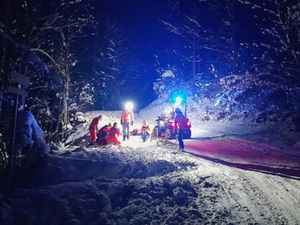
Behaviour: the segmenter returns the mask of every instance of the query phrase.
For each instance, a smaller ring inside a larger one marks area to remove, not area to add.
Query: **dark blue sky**
[[[149,104],[157,98],[157,96],[154,92],[153,87],[153,83],[159,76],[154,65],[156,61],[155,55],[162,52],[168,41],[168,35],[169,33],[161,20],[165,20],[168,16],[167,0],[126,0],[112,0],[111,5],[110,12],[113,17],[122,30],[124,30],[125,34],[132,46],[134,46],[139,62],[146,67],[145,77],[143,77],[143,85],[145,86],[144,93],[138,93],[136,98],[140,107],[144,107]]]
[[[145,0],[141,1],[133,0],[124,1],[118,0],[114,1],[114,6],[112,10],[115,17],[118,23],[123,27],[128,38],[141,47],[141,52],[147,53],[162,50],[164,41],[166,41],[164,38],[166,30],[164,26],[160,19],[166,19],[167,9],[167,5],[165,0]]]

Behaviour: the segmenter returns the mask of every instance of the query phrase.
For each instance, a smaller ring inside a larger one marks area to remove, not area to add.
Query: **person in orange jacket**
[[[89,127],[89,131],[91,135],[92,139],[92,143],[96,142],[96,140],[98,129],[99,122],[102,120],[102,115],[99,116],[93,119]]]
[[[176,108],[175,111],[176,114],[174,123],[174,133],[177,129],[178,133],[178,138],[179,146],[180,146],[179,150],[184,150],[183,136],[185,131],[190,128],[187,125],[188,120],[183,114],[179,108]]]
[[[107,144],[110,143],[115,143],[113,144],[118,145],[122,143],[118,140],[118,138],[120,135],[119,129],[118,129],[116,121],[113,126],[113,127],[110,128],[107,136]]]
[[[141,135],[144,142],[148,139],[150,138],[150,128],[146,121],[143,121],[143,124],[141,130]]]
[[[130,110],[126,109],[122,114],[121,117],[121,125],[123,125],[123,141],[125,141],[126,136],[129,141],[129,125],[131,121],[131,125],[133,125],[134,119],[134,115],[132,110]]]

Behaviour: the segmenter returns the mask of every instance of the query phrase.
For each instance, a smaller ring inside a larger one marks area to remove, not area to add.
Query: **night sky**
[[[212,84],[217,84],[221,78],[231,74],[244,74],[248,72],[255,74],[258,69],[262,71],[266,68],[265,63],[293,60],[285,55],[285,37],[287,32],[292,41],[291,48],[298,49],[298,34],[294,31],[297,26],[290,23],[291,29],[287,31],[281,26],[276,26],[277,14],[272,12],[276,12],[278,2],[254,0],[250,2],[261,5],[251,6],[245,1],[233,1],[137,0],[90,0],[92,7],[87,6],[84,1],[62,1],[60,6],[57,1],[23,1],[28,3],[28,9],[20,2],[12,7],[13,0],[2,0],[0,11],[0,21],[17,33],[13,34],[7,29],[3,28],[13,39],[33,49],[40,49],[50,53],[52,57],[61,62],[65,57],[64,49],[59,39],[60,35],[57,31],[50,33],[51,29],[45,29],[50,32],[35,38],[30,30],[33,23],[37,17],[36,33],[51,21],[44,18],[55,18],[54,27],[67,23],[72,16],[71,11],[82,7],[80,13],[75,15],[73,19],[80,19],[80,17],[93,18],[99,23],[99,30],[86,27],[89,38],[82,38],[77,40],[83,45],[72,46],[73,55],[82,63],[80,68],[77,62],[72,82],[79,82],[83,79],[100,90],[102,82],[107,84],[108,90],[103,92],[110,94],[106,101],[113,102],[113,107],[126,99],[131,99],[137,102],[136,110],[146,106],[157,98],[152,85],[160,76],[163,71],[171,68],[178,82],[192,82],[198,92],[204,91],[202,87]],[[115,62],[110,59],[108,50],[111,46],[108,40],[119,41],[120,45],[113,50],[119,61]],[[49,67],[52,74],[63,77],[47,57],[39,52],[39,56]],[[107,20],[116,24],[118,31],[123,32],[125,38],[118,36],[114,38],[115,28],[110,28]],[[98,59],[100,63],[95,66],[98,73],[105,74],[99,77],[91,68]],[[35,15],[37,3],[41,3],[41,15]],[[179,29],[178,33],[173,32],[163,21]],[[282,74],[281,70],[270,65],[270,73],[276,72]],[[62,14],[57,19],[53,14],[56,10]],[[97,109],[112,106],[101,103]],[[114,87],[114,79],[121,80]],[[282,1],[283,6],[287,3],[297,1]],[[97,98],[101,98],[100,91],[96,92]],[[276,35],[268,31],[276,29]],[[9,7],[5,7],[5,2],[10,2]],[[86,59],[90,59],[91,64],[87,65]],[[294,15],[285,22],[291,22]],[[92,21],[90,27],[97,27]],[[97,32],[93,39],[91,32]],[[273,49],[267,46],[272,43]],[[107,78],[113,74],[113,79]],[[25,20],[30,13],[29,20]]]
[[[124,31],[129,41],[134,45],[138,59],[146,68],[145,68],[147,72],[143,78],[144,92],[133,96],[138,105],[136,109],[140,109],[146,106],[156,99],[157,97],[153,89],[153,84],[159,76],[159,74],[154,66],[156,62],[155,55],[159,54],[164,48],[168,42],[169,33],[161,20],[168,18],[168,10],[167,1],[163,0],[149,0],[141,1],[131,0],[127,1],[119,0],[114,0],[112,5],[110,8],[110,12],[117,23]]]
[[[167,12],[167,6],[164,0],[160,1],[156,0],[152,1],[151,0],[141,1],[132,0],[126,1],[115,0],[112,9],[111,7],[112,13],[117,21],[124,30],[130,41],[137,44],[140,48],[140,54],[146,57],[150,55],[152,58],[156,51],[161,51],[164,45],[166,29],[160,19],[164,19],[165,15]]]

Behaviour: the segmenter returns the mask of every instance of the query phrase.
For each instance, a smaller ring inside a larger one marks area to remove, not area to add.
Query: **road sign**
[[[14,87],[11,87],[11,86],[7,88],[7,91],[13,94],[19,95],[24,97],[28,97],[28,92],[18,88]]]
[[[29,77],[27,77],[21,74],[15,72],[11,72],[11,76],[10,77],[11,81],[15,82],[23,86],[29,87],[28,86],[30,85],[30,81]],[[10,87],[7,88],[7,91],[10,93],[25,97],[28,97],[28,91],[22,90],[22,89],[10,86]]]
[[[13,81],[21,85],[23,85],[27,87],[30,85],[30,81],[29,77],[27,77],[21,74],[15,72],[11,72],[11,81]]]

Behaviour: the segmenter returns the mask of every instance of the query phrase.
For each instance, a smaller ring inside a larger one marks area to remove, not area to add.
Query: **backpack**
[[[129,133],[133,136],[140,135],[141,131],[140,133],[138,129],[135,129]]]

